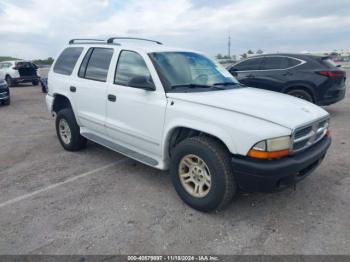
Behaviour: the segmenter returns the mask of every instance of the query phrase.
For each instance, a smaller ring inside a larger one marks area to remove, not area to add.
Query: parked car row
[[[38,74],[38,66],[33,63],[29,61],[19,60],[14,61],[6,61],[0,62],[0,104],[6,105],[10,105],[10,92],[9,87],[15,86],[20,83],[31,83],[34,85],[38,85],[40,82],[41,88],[43,93],[47,93],[47,74],[43,76]],[[48,71],[48,69],[45,70]]]
[[[261,55],[255,56],[240,62],[228,68],[231,74],[236,77],[242,83],[248,86],[284,93],[300,98],[319,105],[328,105],[342,100],[345,96],[345,91],[346,73],[327,57],[323,57],[303,54],[271,54],[267,55]]]
[[[317,61],[310,58],[283,55],[250,59],[227,70],[200,53],[167,47],[157,41],[145,39],[113,37],[107,40],[74,39],[63,49],[51,68],[48,78],[50,86],[46,98],[48,108],[55,118],[56,134],[63,148],[68,151],[77,151],[85,148],[88,139],[145,164],[163,170],[169,170],[174,187],[181,199],[190,206],[201,211],[211,211],[226,206],[239,190],[254,192],[266,192],[282,190],[302,180],[315,170],[324,158],[331,143],[329,127],[330,116],[325,110],[307,101],[287,95],[246,86],[254,86],[254,81],[248,82],[244,79],[256,78],[276,86],[277,91],[303,90],[304,85],[313,102],[332,102],[325,97],[332,92],[339,92],[341,98],[344,75],[341,70],[330,65],[328,61]],[[298,89],[277,89],[283,82],[294,83],[281,78],[288,77],[292,79],[297,76],[305,80],[295,82]],[[273,67],[265,65],[268,58],[284,58]],[[236,74],[245,85],[237,81],[229,72]],[[278,73],[280,81],[274,80]]]
[[[3,105],[9,105],[10,103],[10,91],[7,82],[4,80],[0,79],[0,103]]]
[[[0,62],[0,79],[5,79],[9,87],[14,86],[19,83],[31,83],[34,85],[38,85],[40,77],[37,75],[37,71],[38,67],[33,63],[29,61],[17,60],[19,61],[12,61]]]

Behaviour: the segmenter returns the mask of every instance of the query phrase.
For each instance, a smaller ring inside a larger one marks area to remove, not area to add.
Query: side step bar
[[[158,165],[158,161],[154,159],[134,151],[127,148],[118,144],[112,142],[96,135],[90,133],[84,132],[80,134],[89,140],[90,140],[97,143],[102,145],[112,150],[122,154],[126,156],[151,166],[156,166]]]

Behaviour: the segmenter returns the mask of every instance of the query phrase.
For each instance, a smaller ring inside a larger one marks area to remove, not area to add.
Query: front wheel
[[[172,181],[176,191],[184,202],[193,208],[202,211],[207,212],[222,208],[230,203],[237,190],[237,186],[235,182],[232,170],[229,152],[220,142],[213,138],[207,137],[193,137],[182,141],[174,150],[172,157],[170,171]]]
[[[86,139],[80,135],[80,128],[76,121],[73,111],[69,108],[66,108],[59,111],[56,118],[56,129],[57,135],[62,146],[65,150],[70,151],[76,151],[80,150],[86,146]]]

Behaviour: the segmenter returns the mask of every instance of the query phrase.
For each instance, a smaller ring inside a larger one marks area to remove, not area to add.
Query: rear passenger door
[[[93,47],[88,49],[79,68],[77,76],[70,87],[70,92],[71,92],[76,110],[76,115],[83,132],[93,133],[97,135],[104,136],[106,135],[105,123],[106,117],[107,87],[107,83],[109,72],[110,63],[112,58],[114,49],[112,48]]]
[[[116,67],[113,84],[109,86],[108,96],[114,98],[109,100],[107,104],[107,113],[106,126],[110,137],[117,143],[138,153],[149,156],[153,159],[157,159],[161,154],[161,139],[163,135],[163,129],[166,105],[166,99],[164,90],[160,82],[152,63],[147,55],[127,50],[121,50],[119,56]],[[155,87],[155,90],[146,90],[141,88],[137,88],[133,83],[140,78],[147,79],[148,82]],[[144,162],[153,165],[157,165],[152,160],[144,158]]]
[[[293,73],[288,70],[291,64],[288,57],[280,56],[268,56],[264,58],[264,59],[261,65],[260,71],[256,73],[257,86],[256,87],[274,91],[280,92],[288,81],[290,77]]]

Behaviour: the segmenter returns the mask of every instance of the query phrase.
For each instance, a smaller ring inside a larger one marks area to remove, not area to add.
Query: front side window
[[[250,58],[252,59],[248,59],[232,67],[237,71],[248,71],[259,70],[260,68],[260,66],[263,60],[263,58]]]
[[[124,50],[121,53],[119,57],[118,64],[116,70],[114,83],[119,85],[130,86],[132,87],[132,80],[138,77],[144,77],[152,82],[151,75],[143,58],[138,53]]]
[[[71,75],[72,72],[75,66],[77,61],[81,54],[84,48],[80,47],[69,47],[64,50],[59,57],[58,57],[53,69],[54,72],[60,74],[67,75]]]
[[[157,71],[161,78],[162,82],[166,89],[168,91],[180,88],[187,88],[187,91],[197,89],[214,90],[231,88],[239,82],[224,68],[218,64],[215,63],[208,58],[200,54],[191,52],[158,52],[149,54],[154,64]]]
[[[79,71],[79,76],[87,79],[105,82],[107,79],[108,72],[110,64],[113,54],[113,49],[109,48],[93,48],[91,52],[90,49],[85,57],[81,67]],[[84,62],[88,62],[87,63],[85,67]]]

